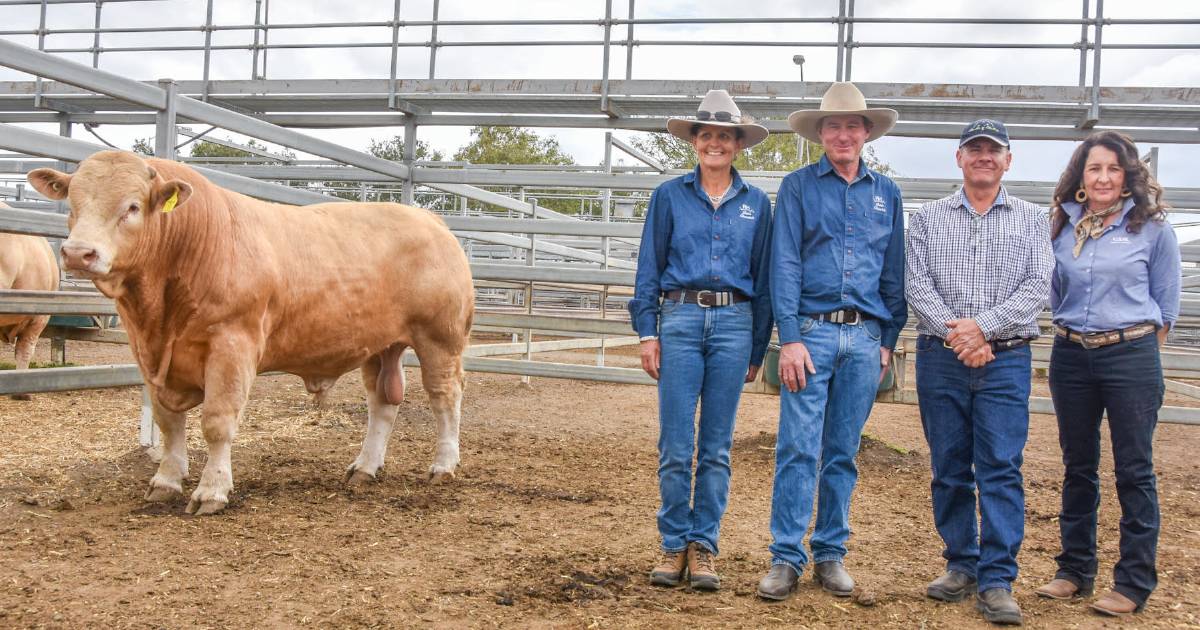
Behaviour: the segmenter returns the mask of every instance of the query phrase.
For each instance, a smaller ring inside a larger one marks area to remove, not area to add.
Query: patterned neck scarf
[[[1119,199],[1110,207],[1097,211],[1090,211],[1085,206],[1085,211],[1074,228],[1075,242],[1073,253],[1074,257],[1078,258],[1085,243],[1089,238],[1099,238],[1104,231],[1104,222],[1106,218],[1120,211],[1123,207],[1123,199]]]

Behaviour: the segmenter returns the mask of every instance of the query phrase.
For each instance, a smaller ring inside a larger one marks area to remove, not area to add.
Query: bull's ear
[[[37,191],[48,199],[61,200],[67,197],[70,181],[72,176],[50,168],[38,168],[28,173],[27,180]]]
[[[154,187],[151,200],[151,207],[153,211],[171,212],[185,204],[191,196],[193,190],[191,185],[181,180],[176,179],[164,182]]]

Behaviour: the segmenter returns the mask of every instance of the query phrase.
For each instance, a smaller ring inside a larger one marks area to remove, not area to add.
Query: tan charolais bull
[[[47,239],[37,236],[0,233],[0,289],[52,291],[59,288],[59,266]],[[27,369],[39,338],[49,321],[50,315],[10,315],[0,314],[0,340],[15,345],[15,367],[20,370]],[[30,400],[29,394],[15,394],[11,398],[21,400]],[[6,204],[0,202],[0,208],[9,208]]]
[[[210,455],[186,512],[209,515],[226,507],[233,485],[230,448],[255,375],[269,370],[297,374],[319,398],[344,373],[360,366],[368,402],[368,422],[362,450],[345,475],[352,484],[374,478],[380,469],[405,385],[400,355],[411,346],[421,361],[423,381],[439,430],[430,476],[436,481],[452,477],[459,460],[458,438],[463,377],[462,358],[473,314],[474,298],[468,262],[458,243],[441,220],[428,211],[391,203],[334,203],[295,207],[260,201],[217,187],[186,165],[107,150],[86,158],[72,176],[46,168],[29,172],[28,181],[47,198],[71,200],[70,236],[62,245],[64,267],[92,280],[100,291],[114,299],[150,394],[155,422],[163,435],[163,458],[146,494],[148,501],[165,501],[181,495],[188,467],[185,439],[185,411],[203,402],[202,427]]]

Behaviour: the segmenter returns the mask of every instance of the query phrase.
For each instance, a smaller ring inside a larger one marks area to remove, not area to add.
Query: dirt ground
[[[463,413],[462,464],[457,481],[436,487],[423,480],[434,446],[434,429],[417,376],[410,372],[408,402],[403,403],[382,481],[354,491],[342,486],[342,474],[360,447],[367,413],[356,373],[342,378],[322,410],[311,409],[299,378],[260,377],[234,447],[235,492],[227,512],[211,517],[186,517],[183,503],[147,504],[141,498],[155,467],[137,445],[138,388],[35,395],[33,402],[0,401],[0,627],[212,628],[271,627],[767,627],[984,628],[971,603],[941,604],[923,598],[924,585],[941,571],[940,542],[932,526],[927,455],[915,406],[877,404],[868,424],[853,512],[848,568],[874,602],[872,606],[827,596],[805,576],[798,594],[784,604],[758,601],[753,589],[768,565],[768,522],[778,398],[747,394],[741,405],[733,454],[734,477],[718,566],[724,586],[717,594],[651,587],[645,577],[657,554],[656,407],[654,388],[556,380],[469,373]],[[1084,602],[1047,602],[1032,591],[1053,574],[1061,467],[1053,417],[1033,416],[1026,457],[1027,529],[1015,591],[1031,628],[1200,626],[1200,427],[1161,425],[1155,441],[1163,524],[1159,550],[1160,585],[1145,611],[1132,620],[1106,621],[1089,613]],[[1101,588],[1107,588],[1117,552],[1117,507],[1110,464],[1106,459],[1100,530]],[[87,364],[131,361],[125,347],[70,343],[68,360]],[[191,492],[206,457],[195,415],[189,424]],[[609,356],[612,362],[634,366],[631,347]],[[560,353],[553,360],[591,361],[588,353]]]

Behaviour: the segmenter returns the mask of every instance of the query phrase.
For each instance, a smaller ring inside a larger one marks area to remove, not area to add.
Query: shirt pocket
[[[1025,276],[1025,271],[1033,253],[1030,248],[1031,237],[1025,233],[1013,231],[1005,231],[992,236],[988,244],[988,265],[995,273],[996,294],[992,301],[1005,299],[1016,290]]]

